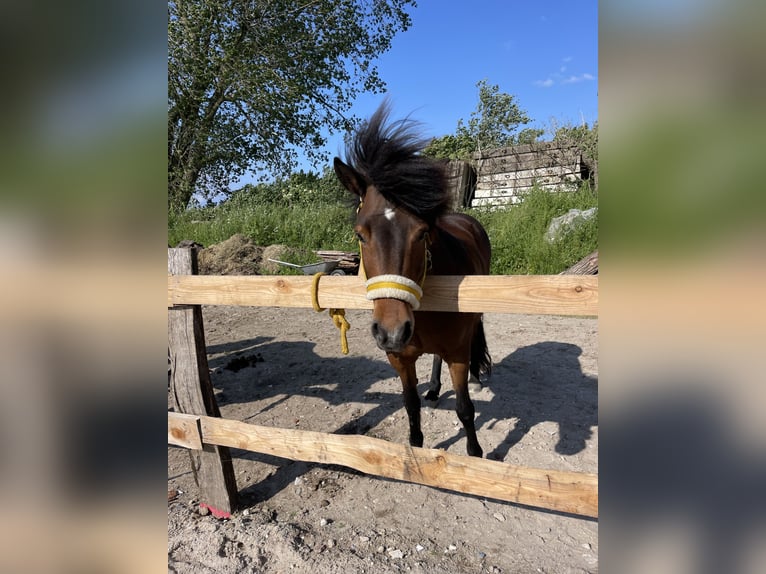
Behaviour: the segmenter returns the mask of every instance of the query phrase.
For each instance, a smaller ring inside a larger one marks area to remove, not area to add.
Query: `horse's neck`
[[[435,232],[432,243],[430,247],[431,255],[432,268],[428,273],[436,275],[448,275],[461,274],[465,273],[464,265],[460,263],[465,260],[465,248],[448,226],[442,226],[438,220],[435,228]]]
[[[472,217],[459,214],[449,214],[438,219],[435,226],[435,231],[431,248],[432,266],[431,274],[438,275],[450,275],[481,274],[485,273],[484,266],[488,266],[488,255],[483,255],[483,247],[481,246],[486,239],[477,237],[475,225],[479,225]]]

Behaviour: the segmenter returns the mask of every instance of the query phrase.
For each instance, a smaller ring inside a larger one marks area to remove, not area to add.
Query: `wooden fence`
[[[501,462],[451,454],[441,450],[412,447],[363,436],[340,435],[264,427],[220,418],[208,372],[200,305],[237,305],[311,308],[311,276],[197,276],[195,251],[190,249],[168,249],[168,322],[171,387],[175,411],[168,414],[168,443],[191,448],[203,502],[217,516],[228,516],[237,504],[237,490],[229,451],[231,447],[303,461],[343,465],[369,474],[402,480],[536,507],[592,517],[598,516],[598,480],[595,474],[527,468]],[[420,309],[426,311],[494,312],[593,316],[598,314],[598,276],[428,276]],[[319,282],[318,299],[321,307],[372,309],[372,303],[366,299],[363,281],[356,276],[323,276]]]

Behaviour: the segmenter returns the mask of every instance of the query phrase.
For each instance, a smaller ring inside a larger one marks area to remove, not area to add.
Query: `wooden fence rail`
[[[432,276],[426,278],[421,306],[422,311],[451,311],[594,316],[598,314],[598,276],[566,275],[541,276],[533,275],[512,276]],[[312,276],[224,276],[168,275],[168,306],[181,305],[229,305],[295,307],[311,308]],[[319,283],[319,303],[321,307],[334,308],[372,309],[372,302],[366,299],[364,283],[361,278],[348,276],[323,276]]]
[[[432,486],[474,495],[591,517],[598,515],[598,480],[595,474],[528,468],[490,460],[451,454],[443,450],[419,448],[360,435],[341,435],[267,427],[214,417],[169,414],[168,443],[192,448],[201,443],[241,449],[300,461],[342,465],[372,475]]]

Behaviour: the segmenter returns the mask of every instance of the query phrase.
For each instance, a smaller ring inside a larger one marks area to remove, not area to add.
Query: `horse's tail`
[[[483,320],[480,318],[471,343],[470,372],[478,379],[480,374],[490,375],[492,368],[492,360],[490,355],[488,349],[483,326]]]

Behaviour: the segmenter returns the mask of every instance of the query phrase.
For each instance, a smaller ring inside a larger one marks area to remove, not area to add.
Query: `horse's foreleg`
[[[441,380],[442,358],[434,354],[431,375],[428,391],[425,396],[425,400],[431,402],[437,402],[441,388]]]
[[[456,396],[456,412],[459,419],[463,425],[466,433],[467,441],[467,452],[470,456],[483,457],[483,451],[478,442],[474,423],[475,409],[468,392],[468,364],[461,362],[454,362],[449,364],[449,368],[453,386]]]
[[[398,357],[393,355],[389,355],[389,361],[399,374],[402,384],[404,405],[408,416],[410,435],[409,441],[412,446],[423,447],[423,435],[421,430],[420,409],[421,408],[420,397],[417,391],[417,380],[415,364],[415,360],[407,361],[403,361]]]

